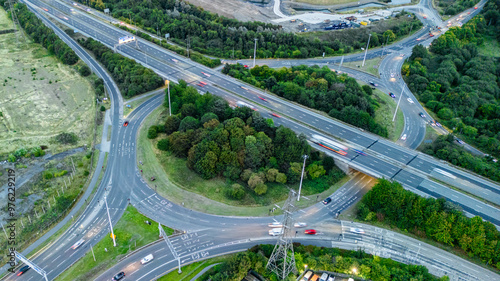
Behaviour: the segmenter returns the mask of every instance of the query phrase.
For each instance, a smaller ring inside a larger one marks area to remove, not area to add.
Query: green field
[[[362,61],[348,62],[344,62],[341,67],[345,67],[360,71],[362,71],[376,76],[379,77],[379,72],[378,70],[381,60],[380,58],[376,58],[374,59],[366,60],[364,66],[362,66]],[[337,64],[335,68],[336,70],[339,68]]]
[[[388,138],[393,141],[397,141],[404,128],[404,117],[403,113],[399,107],[397,115],[396,113],[396,118],[394,122],[392,121],[397,104],[399,96],[395,99],[392,98],[387,94],[377,89],[373,91],[375,97],[379,103],[380,107],[376,110],[375,115],[375,121],[380,124],[387,128],[389,133]]]
[[[54,144],[52,138],[62,132],[73,132],[79,136],[78,146],[91,143],[95,107],[94,102],[94,92],[89,82],[83,78],[70,66],[63,65],[44,48],[40,45],[29,41],[17,47],[15,32],[0,35],[0,111],[4,117],[0,117],[0,154],[11,152],[19,148],[46,145],[53,153],[65,150],[64,146]],[[0,8],[0,29],[12,29],[12,22],[8,19],[5,11]]]
[[[231,256],[229,255],[223,255],[225,256],[216,257],[212,258],[202,261],[195,262],[187,265],[182,265],[182,272],[183,273],[179,274],[176,269],[167,274],[159,278],[158,281],[189,281],[193,278],[201,271],[205,268],[213,264],[216,264],[226,260]]]
[[[66,280],[70,281],[79,280],[93,280],[116,263],[128,253],[159,239],[158,224],[140,213],[133,207],[129,205],[120,219],[114,227],[114,233],[116,236],[116,247],[113,246],[113,242],[109,235],[106,236],[96,244],[92,246],[96,261],[94,259],[92,251],[88,251],[84,257],[83,257],[55,280]],[[164,227],[166,233],[169,235],[173,233],[172,229]],[[144,224],[146,220],[153,221],[152,225]],[[90,247],[90,245],[85,244],[81,247]]]
[[[485,36],[485,39],[483,45],[481,45],[478,49],[480,54],[485,56],[496,57],[500,57],[500,43],[493,37],[489,36]]]

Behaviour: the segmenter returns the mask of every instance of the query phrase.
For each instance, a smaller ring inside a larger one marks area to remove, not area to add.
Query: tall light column
[[[253,39],[255,40],[254,50],[254,54],[253,67],[255,67],[256,63],[256,48],[258,39],[257,38]]]
[[[403,95],[404,90],[404,86],[403,84],[401,95],[400,93],[400,97],[398,101],[397,105],[392,121],[394,122],[397,112],[401,99]],[[404,84],[404,81],[403,82]]]
[[[308,157],[308,155],[303,155],[304,161],[302,170],[301,179],[300,181],[298,194],[297,201],[300,201],[300,196],[302,184],[305,167],[305,164],[306,160]]]
[[[365,51],[365,53],[362,65],[363,66],[365,65],[365,61],[367,53],[370,40],[371,36],[371,34],[369,34],[369,37],[367,45]]]
[[[170,93],[169,86],[170,82],[168,79],[167,86],[168,97],[169,107],[169,116],[171,116],[171,106]]]
[[[107,202],[106,197],[104,197],[104,199],[107,211],[109,223],[110,223],[111,233],[111,238],[112,236],[114,246],[116,247],[116,243],[115,236],[113,230],[112,224],[110,216]]]

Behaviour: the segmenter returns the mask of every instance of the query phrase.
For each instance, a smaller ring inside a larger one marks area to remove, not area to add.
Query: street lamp
[[[352,270],[353,274],[355,274],[356,276],[357,272],[357,268],[354,267]]]
[[[364,68],[365,62],[365,61],[367,53],[370,40],[370,39],[372,35],[370,34],[369,33],[369,37],[367,45],[365,51],[365,53],[362,65]]]
[[[300,196],[302,184],[304,172],[306,159],[308,158],[308,155],[303,155],[304,161],[303,167],[302,170],[301,179],[300,181],[298,194],[297,201],[300,201]]]
[[[256,56],[256,48],[258,39],[257,38],[253,39],[255,40],[254,51],[254,56],[253,67],[255,67],[256,61],[255,62]]]

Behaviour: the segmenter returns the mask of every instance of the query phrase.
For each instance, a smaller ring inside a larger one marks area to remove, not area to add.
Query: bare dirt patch
[[[79,142],[76,146],[91,143],[94,114],[94,95],[93,90],[89,82],[83,78],[70,66],[63,65],[52,56],[41,45],[30,42],[17,47],[15,33],[0,35],[0,113],[0,154],[10,152],[19,148],[46,145],[54,152],[65,149],[58,144],[53,143],[53,137],[62,132],[72,132],[79,136]],[[0,9],[0,27],[12,28],[12,22],[8,19],[5,11]]]
[[[272,19],[279,18],[273,13],[272,8],[269,4],[265,7],[250,3],[245,1],[233,0],[188,0],[187,2],[197,6],[201,7],[206,10],[229,18],[234,18],[241,21],[255,21],[268,22]]]

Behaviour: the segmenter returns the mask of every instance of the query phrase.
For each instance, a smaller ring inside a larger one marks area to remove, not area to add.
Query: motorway
[[[241,249],[248,247],[249,240],[260,241],[274,241],[262,238],[267,236],[267,224],[272,218],[249,218],[213,216],[185,209],[162,198],[151,190],[140,176],[135,157],[135,140],[141,123],[152,110],[163,103],[163,95],[155,96],[134,110],[127,119],[131,125],[124,127],[120,112],[120,95],[107,75],[93,59],[88,57],[92,63],[91,68],[104,78],[113,103],[111,144],[107,167],[102,181],[93,199],[80,218],[54,243],[43,252],[36,256],[33,261],[46,270],[51,280],[61,273],[88,251],[90,246],[109,234],[106,211],[103,205],[103,198],[107,196],[113,225],[118,220],[129,202],[149,217],[171,227],[186,230],[187,235],[180,238],[177,251],[187,263],[191,254],[191,261],[196,257],[202,258],[202,251],[211,251],[206,257],[229,250],[233,247]],[[325,207],[319,203],[308,209],[296,213],[296,219],[305,221],[324,233],[325,240],[329,241],[343,233],[342,223],[331,218],[336,213],[343,210],[367,192],[375,181],[367,175],[359,174],[333,195],[333,202]],[[377,152],[378,147],[389,144],[387,141],[367,138],[373,136],[366,134],[356,134],[358,130],[323,117],[313,115],[310,125],[318,128],[324,125],[333,131],[335,125],[337,130],[352,140],[353,145],[373,147],[367,156],[348,154],[349,162],[365,169],[380,169],[381,175],[412,183],[412,179],[417,180],[413,174],[372,156],[372,151]],[[183,62],[164,64],[168,57],[160,61],[150,56],[148,65],[164,73],[166,77],[173,77],[191,82],[199,80],[197,75],[179,69],[177,65],[192,69],[198,73],[202,70],[214,75],[206,89],[234,100],[232,93],[222,91],[217,85],[223,85],[229,87],[236,82],[216,74],[202,67]],[[311,118],[312,113],[299,107],[287,104],[288,108],[279,100],[270,98],[269,103],[283,110],[298,119]],[[469,266],[472,270],[447,268],[442,264],[437,264],[442,268],[468,278],[472,276],[493,276],[491,272],[475,266]],[[277,125],[282,124],[307,135],[318,132],[309,127],[289,118],[274,118]],[[400,148],[388,148],[397,150],[389,154],[398,161],[411,161],[418,156],[408,155]],[[181,58],[160,50],[143,42],[139,42],[142,49],[171,57]],[[71,21],[83,32],[93,32],[83,22],[90,17],[84,16],[80,22],[79,16]],[[149,270],[137,271],[137,279],[151,280]],[[39,280],[39,276],[30,271],[17,280]],[[97,39],[113,43],[116,38],[96,32]],[[420,164],[415,162],[418,167],[423,166],[433,171],[432,163],[419,157]],[[123,53],[129,56],[140,56],[142,52],[137,52],[131,48],[124,48]],[[70,249],[71,245],[82,238],[86,240],[85,244],[76,250]],[[65,42],[73,41],[52,23],[46,23],[52,28],[59,31],[58,35],[66,38]],[[346,233],[344,241],[352,246],[362,239],[354,239]],[[432,251],[427,255],[417,253],[416,261],[432,259]],[[79,49],[84,56],[88,56],[80,47],[73,42],[68,44],[73,48]],[[156,267],[155,274],[167,269],[163,267]],[[234,92],[242,92],[241,87],[233,87]],[[265,107],[260,105],[258,109],[265,113]],[[431,268],[438,275],[448,271],[439,272]],[[35,4],[43,5],[37,1],[29,1]],[[368,238],[367,229],[367,244],[373,243]],[[490,184],[478,180],[478,184]],[[464,173],[464,179],[469,179],[468,175]],[[103,26],[103,29],[117,30]],[[101,23],[93,22],[96,26]],[[10,276],[7,280],[13,280]],[[475,278],[469,280],[480,280]]]
[[[444,185],[436,183],[429,187],[427,181],[431,181],[436,171],[442,171],[451,176],[439,179],[446,184],[456,186],[456,178],[460,178],[467,183],[460,186],[470,193],[487,201],[499,204],[500,185],[474,175],[467,171],[463,171],[411,149],[397,145],[387,140],[311,111],[306,108],[284,101],[218,72],[200,65],[163,49],[153,43],[139,39],[137,43],[140,49],[135,49],[132,44],[118,47],[119,52],[138,61],[173,81],[183,79],[203,92],[207,91],[223,97],[233,103],[240,99],[253,103],[266,118],[270,112],[278,112],[284,118],[274,118],[276,124],[282,124],[309,137],[314,134],[324,135],[344,142],[347,146],[364,151],[368,155],[362,156],[350,151],[346,156],[334,155],[337,159],[346,163],[351,167],[375,177],[383,177],[399,181],[407,188],[436,197],[443,197],[461,206],[470,214],[478,215],[500,226],[500,211],[492,206],[461,193],[450,195],[450,189]],[[92,14],[78,10],[72,13],[72,5],[54,1],[48,4],[39,0],[29,0],[35,5],[48,9],[47,13],[51,14],[62,23],[72,26],[80,32],[93,37],[112,48],[121,36],[130,34],[101,20]],[[400,56],[400,52],[404,47],[409,52],[416,43],[431,39],[425,29],[389,48],[397,49],[396,57]],[[407,124],[409,136],[413,133],[424,134],[424,125],[415,108],[413,116],[417,116],[416,125]],[[374,50],[368,54],[376,58],[381,50]],[[203,87],[199,86],[199,81],[206,81],[207,85]],[[259,97],[266,97],[267,101],[262,101]],[[425,40],[416,41],[416,38],[424,38]],[[414,107],[420,106],[417,102]],[[210,77],[201,73],[207,73]],[[357,54],[352,57],[363,55]]]

